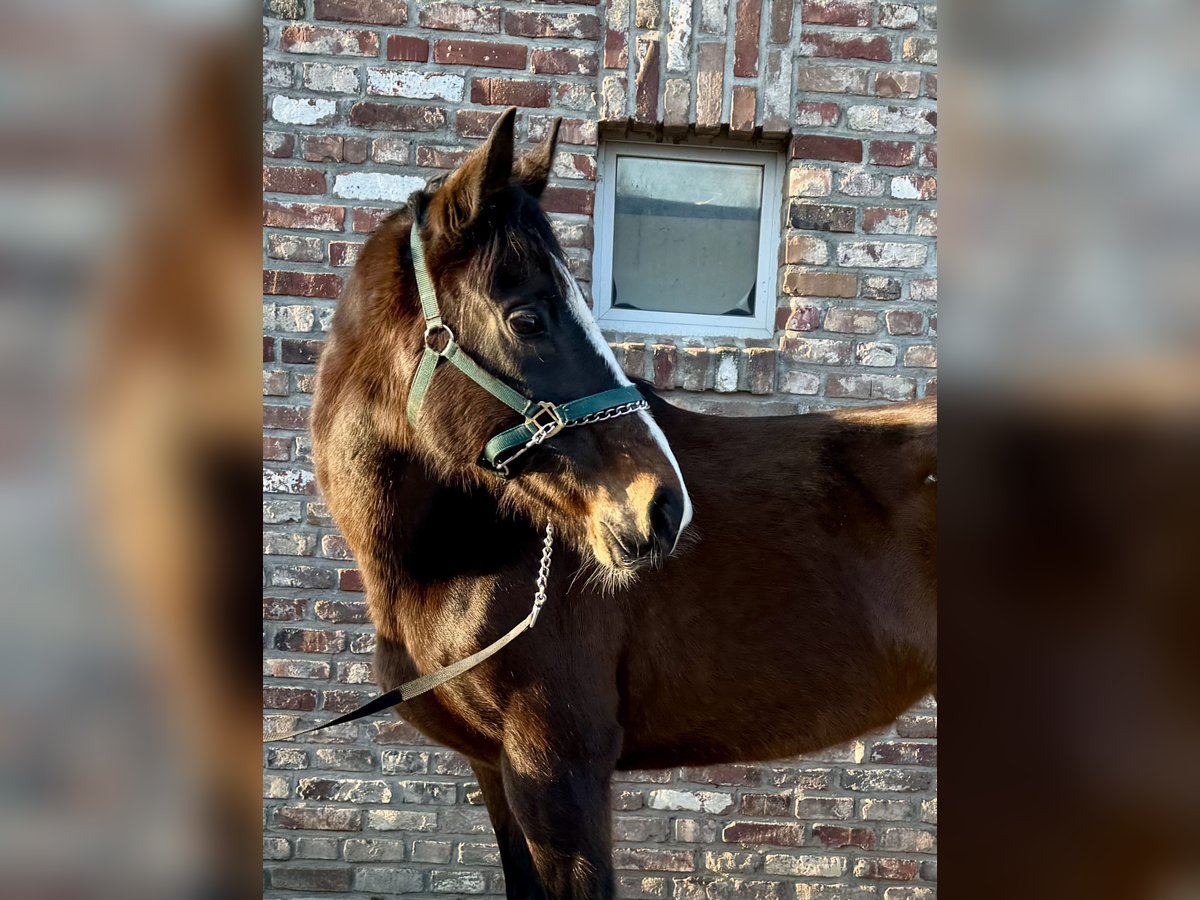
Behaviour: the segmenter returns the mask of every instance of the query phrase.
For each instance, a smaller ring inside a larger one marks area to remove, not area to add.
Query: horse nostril
[[[682,493],[674,489],[660,486],[655,493],[650,505],[649,521],[653,541],[657,543],[663,554],[667,555],[673,550],[679,534],[684,508]]]

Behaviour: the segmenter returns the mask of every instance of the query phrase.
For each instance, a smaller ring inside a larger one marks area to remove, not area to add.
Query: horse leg
[[[610,783],[613,766],[593,759],[567,759],[541,757],[534,766],[528,760],[514,759],[506,753],[502,765],[504,788],[510,805],[528,842],[529,851],[547,898],[551,900],[611,900],[615,895],[611,840]]]
[[[545,900],[525,836],[510,808],[506,795],[502,776],[499,770],[473,763],[473,768],[479,783],[496,836],[505,878],[506,895],[509,900]]]

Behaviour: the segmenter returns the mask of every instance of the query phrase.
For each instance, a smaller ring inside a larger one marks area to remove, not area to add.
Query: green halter
[[[509,466],[516,458],[566,428],[601,421],[648,408],[648,404],[633,384],[604,391],[558,405],[529,399],[484,370],[456,343],[454,334],[442,319],[432,279],[426,265],[418,221],[414,222],[409,235],[416,280],[426,325],[422,356],[412,383],[407,405],[407,420],[416,427],[425,396],[440,362],[445,360],[524,418],[521,424],[500,433],[487,442],[479,462],[482,467],[505,478],[510,477]],[[446,344],[440,351],[433,348],[430,340],[440,332],[445,332]]]

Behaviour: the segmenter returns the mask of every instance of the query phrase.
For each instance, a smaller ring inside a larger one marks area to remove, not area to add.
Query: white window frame
[[[626,141],[602,141],[600,146],[594,227],[594,261],[593,296],[595,318],[603,330],[650,335],[679,336],[770,337],[774,334],[777,302],[777,286],[784,164],[780,153],[772,151]],[[615,226],[615,178],[618,158],[624,156],[663,160],[681,160],[758,166],[763,169],[755,316],[745,317],[612,308],[613,230]]]

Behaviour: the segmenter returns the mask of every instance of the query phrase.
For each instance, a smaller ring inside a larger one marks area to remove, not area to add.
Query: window
[[[603,328],[615,331],[672,335],[771,336],[774,327],[782,167],[778,154],[760,151],[609,141],[602,146],[597,201],[594,289],[596,317]]]

